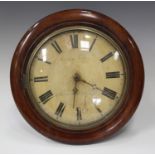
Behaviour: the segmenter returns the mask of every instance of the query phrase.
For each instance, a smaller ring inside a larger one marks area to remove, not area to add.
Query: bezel
[[[11,82],[11,87],[14,99],[18,108],[24,117],[29,123],[33,127],[38,131],[44,135],[50,138],[63,142],[75,144],[90,143],[101,140],[111,135],[127,123],[135,111],[140,101],[143,89],[144,81],[144,71],[142,59],[140,53],[136,44],[132,38],[126,30],[114,20],[102,14],[93,11],[76,9],[74,10],[67,10],[50,15],[44,18],[38,22],[28,30],[19,43],[14,54],[11,66],[10,78]],[[103,123],[93,128],[77,131],[79,130],[64,129],[57,126],[49,122],[42,117],[35,108],[31,101],[27,92],[25,88],[26,67],[30,56],[33,50],[37,45],[44,37],[58,29],[70,26],[77,26],[75,25],[87,26],[98,30],[108,35],[120,46],[127,61],[128,66],[129,78],[130,79],[127,93],[124,97],[123,103],[114,115],[110,119]]]
[[[26,74],[25,83],[24,81],[27,90],[26,90],[29,95],[31,101],[34,105],[35,107],[45,119],[52,123],[53,123],[61,128],[67,128],[73,130],[82,130],[94,127],[108,120],[111,116],[116,113],[120,105],[121,107],[122,100],[126,92],[128,85],[128,73],[126,60],[124,58],[122,51],[118,45],[108,36],[102,32],[89,27],[77,26],[68,27],[68,26],[66,27],[61,29],[53,32],[51,35],[51,33],[40,41],[34,49],[30,50],[31,55],[28,59],[30,60],[24,64],[26,67],[26,71],[25,76]],[[30,71],[31,65],[33,62],[38,51],[47,41],[52,40],[52,38],[64,33],[72,32],[73,31],[79,31],[90,32],[100,36],[107,40],[113,46],[118,50],[120,55],[121,55],[121,61],[122,61],[125,74],[126,78],[125,79],[123,88],[123,92],[117,101],[117,102],[113,110],[106,115],[100,119],[90,123],[83,125],[71,125],[60,122],[55,120],[46,114],[40,107],[36,101],[31,90],[31,86],[29,81],[30,77]]]

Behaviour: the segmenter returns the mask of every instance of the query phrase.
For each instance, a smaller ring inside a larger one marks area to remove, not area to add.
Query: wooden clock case
[[[81,144],[90,143],[102,140],[108,137],[117,131],[124,126],[134,113],[140,101],[143,89],[144,79],[144,72],[142,59],[138,48],[136,44],[132,38],[126,30],[122,26],[112,19],[102,14],[93,11],[76,9],[74,10],[67,10],[50,15],[46,17],[39,21],[30,28],[23,37],[19,43],[15,51],[12,62],[10,76],[12,93],[17,106],[23,116],[28,122],[31,126],[44,135],[52,139],[67,143],[74,144]],[[105,33],[111,37],[121,48],[127,60],[129,73],[129,85],[127,93],[126,93],[121,106],[117,111],[109,120],[102,124],[94,128],[78,131],[60,128],[44,119],[38,112],[35,108],[30,99],[25,86],[24,78],[28,61],[31,54],[36,45],[47,35],[61,28],[69,26],[74,26],[76,25],[80,25],[94,28]]]

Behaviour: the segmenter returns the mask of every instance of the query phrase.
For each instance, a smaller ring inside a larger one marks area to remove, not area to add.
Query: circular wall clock
[[[122,26],[112,19],[102,14],[93,11],[85,10],[68,10],[52,14],[44,18],[35,24],[28,30],[19,43],[14,54],[11,67],[11,85],[13,96],[19,110],[23,116],[31,126],[44,135],[52,139],[67,143],[76,144],[92,143],[106,138],[113,134],[125,125],[135,111],[139,103],[142,94],[144,79],[144,72],[142,60],[140,53],[136,44],[130,35]]]

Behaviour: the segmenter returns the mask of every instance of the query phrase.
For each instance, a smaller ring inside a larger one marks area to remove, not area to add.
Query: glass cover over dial
[[[115,41],[107,35],[97,30],[88,27],[80,26],[63,28],[52,33],[42,39],[34,49],[29,60],[27,67],[27,87],[30,98],[38,111],[45,119],[54,124],[63,128],[79,130],[91,128],[102,123],[112,116],[117,110],[121,104],[127,87],[128,81],[127,63],[121,49]]]

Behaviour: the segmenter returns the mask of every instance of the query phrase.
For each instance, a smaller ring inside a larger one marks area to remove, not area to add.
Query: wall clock
[[[14,54],[11,67],[11,85],[13,96],[18,108],[23,116],[31,126],[44,135],[52,139],[67,143],[78,144],[90,143],[102,140],[113,134],[126,124],[135,111],[139,103],[142,94],[144,79],[144,72],[142,60],[140,53],[136,44],[130,35],[122,26],[112,19],[102,14],[93,11],[85,10],[68,10],[52,14],[44,18],[35,24],[28,30],[19,43]]]

